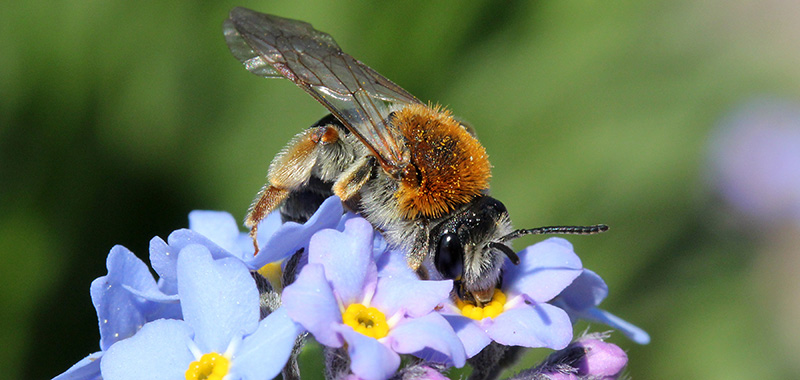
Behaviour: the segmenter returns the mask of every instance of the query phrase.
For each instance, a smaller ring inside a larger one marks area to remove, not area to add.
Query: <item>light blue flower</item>
[[[506,298],[496,300],[497,304],[488,308],[500,307],[496,309],[488,310],[486,316],[479,314],[468,317],[470,305],[458,305],[451,303],[441,311],[456,331],[464,344],[469,357],[476,355],[492,341],[508,346],[539,347],[562,349],[572,340],[572,325],[568,315],[561,309],[547,303],[577,278],[582,271],[581,261],[574,252],[570,243],[560,238],[550,238],[527,248],[519,253],[520,264],[514,265],[507,259],[505,264],[501,294]]]
[[[134,336],[114,344],[106,352],[101,364],[102,375],[105,380],[130,379],[183,379],[193,362],[200,362],[215,354],[220,357],[212,368],[226,359],[228,364],[225,374],[231,379],[268,379],[277,375],[286,363],[297,335],[303,330],[290,320],[281,308],[259,322],[259,294],[249,270],[240,260],[230,257],[215,260],[208,247],[192,244],[183,248],[178,255],[176,269],[178,290],[184,320],[164,319],[148,323]]]
[[[163,292],[145,264],[128,249],[119,245],[112,248],[106,260],[108,274],[92,281],[90,290],[92,301],[97,313],[100,333],[100,351],[91,354],[54,379],[57,380],[99,379],[100,374],[100,362],[105,351],[115,343],[132,336],[148,322],[163,318],[181,318],[181,313],[177,295]]]
[[[447,299],[452,288],[452,281],[422,281],[415,277],[401,276],[379,276],[378,267],[373,257],[373,228],[367,221],[361,218],[345,217],[344,231],[323,230],[313,236],[309,246],[309,258],[295,282],[284,290],[282,300],[289,316],[310,331],[319,343],[335,349],[346,345],[350,361],[350,370],[360,378],[368,380],[386,379],[396,372],[400,363],[400,354],[413,354],[424,357],[434,352],[461,367],[465,361],[465,352],[455,333],[443,317],[431,311]]]
[[[338,197],[332,196],[327,199],[304,225],[292,222],[281,224],[278,213],[273,213],[260,223],[258,238],[260,249],[257,255],[253,255],[255,250],[248,234],[240,231],[231,215],[225,212],[205,211],[193,211],[190,215],[190,228],[177,230],[170,234],[166,242],[157,237],[151,240],[150,249],[150,261],[155,271],[169,284],[175,285],[177,253],[184,247],[191,244],[199,244],[207,247],[214,258],[233,257],[241,261],[251,270],[258,270],[267,264],[281,260],[293,254],[299,249],[307,247],[310,237],[319,230],[336,227],[341,219],[343,210],[341,202]]]

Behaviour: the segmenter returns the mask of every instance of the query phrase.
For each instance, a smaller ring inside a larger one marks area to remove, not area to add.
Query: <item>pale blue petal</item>
[[[195,359],[187,346],[191,343],[192,331],[184,321],[163,319],[146,324],[135,336],[119,342],[108,348],[101,361],[101,369],[104,380],[139,380],[143,379],[166,380],[183,379],[190,363]]]
[[[547,347],[557,350],[562,349],[568,345],[572,338],[572,324],[566,312],[554,306],[544,303],[532,305],[524,304],[505,311],[485,325],[487,334],[495,341],[501,344],[528,347]]]
[[[204,236],[194,231],[187,229],[180,229],[171,233],[168,238],[166,244],[159,238],[155,238],[151,240],[150,249],[150,260],[151,264],[160,277],[168,282],[176,283],[177,273],[176,267],[177,265],[178,253],[187,246],[193,244],[198,244],[206,247],[215,259],[227,257],[235,257],[241,261],[241,258],[222,248]]]
[[[101,349],[105,350],[115,342],[129,337],[136,333],[147,321],[156,318],[152,314],[157,307],[151,302],[131,293],[130,289],[140,289],[142,292],[165,297],[160,291],[147,266],[131,252],[124,247],[118,245],[112,248],[107,258],[108,275],[97,278],[92,283],[90,289],[91,298],[97,312],[101,338],[100,345]]]
[[[566,288],[554,299],[570,308],[566,310],[569,314],[570,309],[576,310],[584,310],[598,305],[605,299],[608,294],[608,287],[601,277],[591,270],[586,269]]]
[[[567,240],[563,238],[557,237],[553,237],[545,240],[549,243],[559,245],[565,249],[572,251],[574,249],[572,244]]]
[[[165,241],[158,237],[155,237],[150,241],[149,252],[150,263],[153,269],[158,275],[162,284],[160,287],[168,294],[177,294],[177,275],[176,266],[179,249],[168,245]]]
[[[405,319],[392,328],[387,339],[391,340],[391,347],[395,352],[403,354],[414,354],[426,349],[430,349],[448,357],[456,367],[461,367],[465,364],[466,356],[464,347],[453,329],[443,316],[437,313],[431,313],[418,318]]]
[[[604,310],[596,308],[591,308],[579,314],[579,318],[591,321],[602,323],[620,331],[630,339],[639,344],[647,344],[650,342],[650,338],[649,334],[640,328]]]
[[[408,262],[406,254],[398,250],[392,250],[390,251],[386,251],[379,255],[376,259],[379,277],[386,277],[398,279],[418,280],[419,276],[408,266]],[[377,233],[374,235],[380,237],[380,234]],[[382,243],[386,242],[381,239]]]
[[[140,290],[132,287],[128,285],[123,285],[123,289],[124,288],[134,295],[140,297],[145,300],[160,303],[179,303],[179,297],[177,294],[171,295],[167,295],[162,292],[160,288]]]
[[[204,236],[194,231],[187,229],[179,229],[170,234],[167,240],[168,244],[179,251],[185,247],[194,244],[201,245],[207,248],[214,259],[219,259],[229,257],[237,258],[241,260],[242,258],[223,248]]]
[[[268,240],[266,244],[262,246],[259,252],[251,263],[251,268],[259,268],[266,264],[280,260],[294,253],[299,249],[307,246],[310,238],[317,232],[324,229],[336,227],[341,217],[343,210],[342,204],[338,197],[332,196],[325,200],[318,209],[306,223],[302,224],[291,222],[284,223]]]
[[[400,310],[404,310],[407,315],[413,317],[419,317],[429,313],[438,305],[448,300],[453,286],[452,280],[436,281],[408,280],[400,278],[384,277],[378,279],[377,289],[371,304],[389,316],[393,315]]]
[[[345,212],[341,217],[335,229],[339,231],[344,231],[347,220],[348,221],[355,218],[360,218],[362,217],[357,214],[352,212]]]
[[[470,358],[477,354],[493,341],[483,329],[478,322],[461,315],[449,314],[445,314],[444,317],[451,326],[463,344],[467,358]]]
[[[195,331],[197,345],[205,352],[223,352],[235,336],[251,333],[256,329],[259,319],[259,295],[254,281],[245,265],[237,259],[229,258],[214,260],[206,247],[198,245],[189,245],[178,254],[178,284],[184,319]]]
[[[337,325],[333,329],[343,336],[347,343],[347,348],[351,363],[351,371],[360,378],[366,380],[383,380],[388,378],[398,370],[400,363],[400,356],[389,348],[376,339],[366,336],[354,331],[351,327],[343,325]]]
[[[602,323],[618,330],[635,342],[641,344],[648,344],[651,338],[645,331],[630,323],[608,312],[596,307],[604,300],[608,293],[608,288],[604,281],[595,273],[586,269],[579,277],[550,303],[565,310],[574,322],[579,319]]]
[[[283,308],[279,308],[260,322],[256,331],[245,338],[233,358],[233,366],[232,371],[246,379],[270,379],[278,375],[286,363],[294,346],[295,339],[303,330],[301,326],[290,319]]]
[[[86,357],[71,367],[63,373],[52,379],[54,380],[102,380],[100,369],[100,362],[104,352],[100,351],[91,354]]]
[[[204,236],[222,248],[231,252],[237,252],[238,250],[236,243],[239,233],[238,226],[234,218],[230,213],[218,211],[194,210],[189,213],[189,229],[190,229]]]
[[[106,277],[108,282],[121,285],[144,294],[150,295],[158,299],[168,298],[168,296],[161,293],[155,280],[146,264],[124,246],[116,245],[110,252],[107,258],[107,268],[109,272]]]
[[[312,237],[309,247],[309,263],[321,264],[325,269],[325,276],[332,286],[335,293],[345,305],[362,302],[363,294],[374,289],[377,278],[377,269],[372,257],[373,228],[364,218],[355,218],[347,221],[344,232],[331,229],[320,231]]]
[[[299,323],[306,329],[313,334],[316,340],[323,345],[331,347],[341,347],[343,343],[341,337],[332,330],[330,326],[342,323],[342,315],[332,290],[324,274],[324,268],[318,264],[307,264],[303,268],[294,282],[283,290],[282,303],[290,318]]]
[[[550,238],[527,248],[518,254],[522,263],[513,266],[507,259],[504,273],[503,290],[510,295],[525,294],[532,300],[538,302],[544,302],[548,301],[557,295],[580,275],[582,271],[581,261],[573,251],[571,245],[566,240],[559,238]]]
[[[384,238],[381,233],[373,233],[373,259],[377,261],[379,257],[388,251],[388,244]]]

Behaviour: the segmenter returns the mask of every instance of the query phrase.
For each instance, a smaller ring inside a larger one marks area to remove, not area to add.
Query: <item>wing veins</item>
[[[342,51],[333,39],[327,34],[316,30],[306,23],[263,14],[242,8],[234,8],[225,24],[225,35],[232,52],[244,63],[250,57],[261,57],[265,63],[308,93],[339,119],[372,152],[386,172],[392,172],[405,166],[408,162],[407,149],[398,132],[388,121],[393,107],[421,103],[415,97],[362,63]],[[275,77],[259,66],[251,72],[264,77]],[[249,51],[241,50],[244,45],[251,47]]]

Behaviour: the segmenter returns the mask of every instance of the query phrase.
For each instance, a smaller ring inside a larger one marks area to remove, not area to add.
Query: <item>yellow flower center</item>
[[[343,322],[354,329],[355,331],[372,338],[379,339],[388,335],[389,329],[386,319],[385,314],[373,307],[367,307],[362,304],[350,304],[343,314]]]
[[[272,262],[274,263],[269,263],[261,267],[257,272],[267,279],[276,291],[280,291],[282,288],[282,280],[281,282],[282,275],[281,262]]]
[[[215,352],[205,354],[197,361],[191,362],[185,374],[186,380],[220,380],[228,374],[230,363],[226,357]]]
[[[487,317],[494,318],[503,312],[506,299],[506,295],[498,289],[495,289],[492,299],[487,305],[480,307],[473,304],[464,302],[458,299],[456,305],[461,311],[462,315],[475,320],[481,320]]]

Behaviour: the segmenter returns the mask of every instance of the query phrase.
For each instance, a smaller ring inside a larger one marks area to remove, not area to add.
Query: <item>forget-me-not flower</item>
[[[194,244],[181,249],[177,259],[177,283],[184,320],[163,319],[148,323],[134,336],[113,345],[107,350],[100,366],[104,380],[193,378],[200,379],[270,379],[278,374],[288,359],[296,337],[303,330],[291,321],[282,309],[278,309],[263,320],[259,320],[259,293],[249,270],[240,260],[230,257],[215,260],[206,246]]]
[[[508,258],[504,266],[502,289],[497,290],[491,303],[482,307],[465,303],[449,304],[442,312],[457,332],[463,342],[469,357],[476,355],[492,341],[508,346],[563,348],[572,340],[572,325],[568,315],[563,310],[548,303],[552,299],[577,278],[582,271],[581,261],[574,252],[570,243],[560,238],[550,238],[527,248],[519,253],[520,264],[514,266]]]
[[[400,364],[400,354],[415,354],[424,356],[431,351],[448,358],[454,365],[461,366],[465,363],[465,352],[454,331],[442,316],[432,311],[447,299],[452,288],[452,281],[425,281],[405,276],[379,276],[377,264],[373,258],[373,228],[367,221],[361,218],[348,218],[344,225],[344,231],[323,230],[313,236],[310,243],[308,262],[303,268],[295,282],[284,290],[282,300],[289,316],[302,325],[323,345],[335,348],[346,346],[352,373],[360,378],[370,380],[386,379],[396,372]]]

